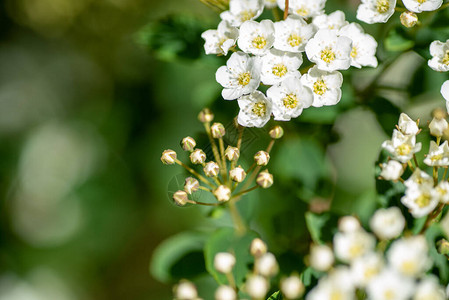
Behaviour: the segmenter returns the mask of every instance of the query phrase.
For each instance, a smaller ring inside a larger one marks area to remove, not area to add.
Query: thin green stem
[[[415,154],[413,154],[413,157],[416,169],[417,168],[419,168],[419,165]]]
[[[221,164],[222,164],[217,146],[211,134],[210,123],[206,122],[205,121],[204,126],[210,142],[214,157],[216,162],[219,164],[220,168],[222,167]]]
[[[256,185],[248,189],[241,191],[234,195],[234,197],[239,197],[256,189],[260,186]]]
[[[219,141],[220,155],[222,167],[221,170],[222,172],[223,182],[226,182],[227,180],[227,166],[225,157],[224,152],[225,154],[223,138],[221,137],[220,136]]]
[[[407,163],[412,172],[414,172],[415,169],[414,168],[410,160],[407,162]]]
[[[438,167],[434,166],[433,169],[433,175],[434,185],[437,185],[438,181]]]
[[[422,229],[420,233],[421,234],[422,234],[426,231],[428,227],[430,227],[435,220],[441,213],[445,205],[444,203],[440,203],[436,210],[433,211],[428,217],[425,224]]]
[[[208,203],[202,202],[191,200],[187,200],[187,203],[196,204],[196,205],[211,206],[219,206],[222,204],[220,203]]]
[[[448,168],[446,168],[448,167],[444,168],[444,172],[443,175],[442,180],[443,182],[446,178],[446,177],[448,170]]]
[[[243,235],[246,231],[246,227],[241,216],[237,209],[236,202],[239,198],[232,197],[228,202],[228,204],[230,212],[232,218],[238,234]]]
[[[193,175],[194,175],[204,183],[208,185],[213,189],[216,187],[208,180],[200,174],[188,166],[186,165],[182,162],[177,159],[175,159],[175,162],[183,167],[189,172]]]

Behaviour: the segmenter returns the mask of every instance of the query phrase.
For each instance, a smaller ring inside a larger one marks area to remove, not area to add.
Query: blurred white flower
[[[401,274],[408,277],[418,277],[430,268],[432,262],[428,254],[429,248],[428,250],[427,242],[424,236],[419,235],[400,239],[394,242],[389,249],[387,253],[388,265]]]
[[[436,118],[435,116],[429,124],[430,134],[434,136],[439,137],[443,136],[444,132],[448,129],[448,123],[445,118]]]
[[[303,283],[299,277],[295,275],[293,275],[288,277],[281,280],[280,289],[284,296],[288,299],[296,299],[303,295],[305,288]]]
[[[246,282],[245,287],[246,292],[250,295],[251,298],[256,299],[261,299],[265,297],[269,289],[269,283],[266,278],[258,275],[253,275],[248,278]]]
[[[334,256],[332,250],[329,246],[325,245],[313,245],[311,246],[310,255],[310,266],[319,271],[328,271],[332,266],[334,262]]]
[[[404,5],[408,10],[416,13],[420,13],[424,11],[432,11],[436,10],[441,6],[443,1],[441,0],[402,0]]]
[[[353,280],[358,287],[364,287],[369,284],[372,279],[382,271],[384,263],[383,258],[379,253],[374,252],[370,252],[365,255],[354,260],[351,265],[351,271],[353,278]]]
[[[370,221],[370,227],[375,234],[382,240],[388,240],[393,239],[401,235],[404,229],[405,225],[405,219],[398,207],[392,207],[385,209],[381,208],[376,211]]]
[[[214,260],[214,267],[217,271],[225,274],[231,272],[236,262],[235,256],[233,254],[226,252],[220,252],[215,255]]]
[[[391,140],[384,141],[382,144],[382,147],[392,154],[393,158],[403,163],[405,163],[412,159],[414,154],[421,150],[421,143],[416,143],[416,136],[412,135],[405,135],[399,131],[395,129],[393,132],[393,136]]]
[[[413,300],[426,300],[430,299],[435,300],[443,300],[447,299],[445,293],[444,288],[439,284],[438,279],[433,275],[429,275],[421,279],[417,287],[414,295]]]
[[[339,267],[334,270],[327,276],[321,278],[318,283],[306,296],[306,300],[331,300],[338,299],[351,300],[355,299],[355,290],[353,281],[351,273],[349,269],[345,267]]]
[[[270,277],[275,275],[278,273],[279,269],[275,256],[271,253],[267,252],[257,259],[255,265],[255,270],[257,270],[258,274],[259,274],[266,277]]]
[[[289,13],[305,18],[310,18],[324,13],[324,9],[326,0],[289,0]],[[281,10],[285,10],[285,0],[277,0],[278,5]]]
[[[448,204],[449,202],[449,182],[445,181],[442,181],[438,183],[438,184],[432,191],[432,193],[433,197],[437,198],[440,203],[443,203]]]
[[[202,33],[201,37],[205,40],[204,48],[206,54],[221,54],[226,55],[231,47],[235,45],[237,39],[239,34],[239,30],[231,25],[226,21],[221,21],[218,25],[217,30],[210,29]]]
[[[415,188],[420,189],[418,188],[424,187],[430,189],[434,188],[433,187],[433,178],[425,172],[417,168],[412,174],[404,183],[407,188]]]
[[[367,295],[370,300],[408,300],[413,295],[414,291],[414,281],[406,277],[402,276],[395,271],[391,269],[385,269],[369,282],[367,288]]]
[[[419,131],[419,128],[417,122],[411,119],[407,114],[401,112],[398,123],[398,128],[401,133],[405,135],[417,135]]]
[[[439,199],[435,196],[432,188],[426,185],[421,185],[410,188],[407,188],[405,194],[401,199],[401,203],[405,205],[410,211],[414,218],[419,218],[425,216],[432,212],[438,204]]]
[[[333,243],[334,241],[334,248],[335,254],[337,258],[344,262],[351,262],[356,258],[360,257],[373,250],[376,242],[374,236],[366,232],[362,229],[350,232],[337,232],[334,236]]]
[[[431,141],[430,144],[429,152],[425,159],[424,158],[424,163],[428,165],[429,166],[437,166],[439,167],[444,166],[448,166],[449,164],[449,150],[448,141],[444,141],[444,143],[438,146],[435,141]]]
[[[442,72],[446,72],[449,71],[449,39],[445,42],[437,41],[433,41],[430,45],[430,53],[432,57],[428,62],[429,67],[436,71]]]
[[[399,179],[402,175],[404,171],[402,164],[394,160],[391,160],[386,163],[381,164],[382,172],[381,170],[380,177],[386,180],[390,180],[394,181]]]

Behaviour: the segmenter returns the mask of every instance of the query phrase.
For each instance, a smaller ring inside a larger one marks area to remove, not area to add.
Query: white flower
[[[226,252],[220,252],[215,255],[214,260],[214,267],[217,271],[225,274],[231,272],[236,262],[236,260],[233,254]]]
[[[383,23],[387,22],[389,18],[393,15],[396,5],[396,0],[362,0],[362,2],[359,6],[357,10],[357,19],[370,24],[379,23]]]
[[[345,267],[339,267],[332,271],[329,275],[321,278],[318,283],[306,296],[306,300],[331,300],[338,299],[351,300],[355,299],[354,285],[352,280],[352,276],[350,270]]]
[[[344,12],[338,10],[328,15],[324,14],[320,15],[314,17],[312,23],[313,24],[319,28],[317,29],[323,29],[338,30],[342,27],[348,24],[348,22],[346,21]]]
[[[392,207],[385,209],[378,209],[373,216],[370,221],[370,227],[375,234],[382,240],[388,240],[393,239],[401,235],[404,229],[405,225],[405,219],[398,207]]]
[[[448,141],[445,141],[444,143],[439,146],[433,141],[431,141],[430,144],[429,153],[425,159],[424,158],[424,163],[428,165],[429,166],[449,166],[449,150]]]
[[[287,299],[296,299],[300,297],[304,292],[305,288],[303,283],[299,277],[294,275],[288,277],[281,280],[280,291],[284,294]]]
[[[237,299],[237,295],[235,291],[232,287],[224,285],[220,285],[222,286],[218,287],[215,293],[215,300],[235,300]]]
[[[266,278],[263,277],[258,275],[253,275],[248,278],[246,282],[245,287],[246,292],[250,295],[251,298],[256,299],[260,299],[264,298],[268,291],[269,287],[269,283]]]
[[[226,20],[233,26],[240,26],[244,22],[248,20],[252,20],[257,18],[263,12],[264,4],[263,0],[229,0],[229,10],[221,13],[220,16],[222,20]]]
[[[267,247],[266,243],[259,238],[256,238],[252,240],[250,248],[250,252],[252,256],[256,257],[260,257],[266,253],[267,251]]]
[[[437,198],[439,201],[439,202],[447,204],[449,203],[449,182],[445,181],[441,181],[432,191],[433,193],[433,197]]]
[[[408,278],[402,276],[393,270],[391,269],[384,269],[383,271],[370,281],[367,287],[367,291],[368,299],[373,300],[407,300],[413,295],[414,291],[414,281]]]
[[[424,11],[432,11],[436,10],[441,6],[443,1],[441,0],[403,0],[403,3],[406,8],[411,11],[416,13],[420,13]]]
[[[350,38],[343,36],[338,37],[336,31],[325,29],[320,29],[315,35],[307,44],[305,48],[308,59],[317,64],[318,69],[325,71],[345,70],[349,68],[351,63],[350,56],[352,48],[352,41]]]
[[[325,245],[312,245],[310,252],[310,265],[315,269],[319,271],[325,271],[329,270],[332,266],[334,262],[334,256],[331,248]]]
[[[286,121],[297,117],[302,113],[303,109],[311,106],[313,101],[313,96],[311,90],[303,85],[298,77],[289,77],[276,86],[273,86],[267,90],[267,95],[271,100],[273,104],[273,114],[275,120]]]
[[[381,170],[380,177],[386,180],[390,180],[395,181],[399,179],[402,175],[404,171],[402,164],[394,160],[391,160],[386,163],[381,164],[382,172]]]
[[[240,28],[240,34],[237,43],[242,51],[256,55],[264,55],[272,46],[274,42],[274,26],[272,20],[263,20],[259,23],[255,21],[250,20],[243,23]]]
[[[263,255],[256,260],[255,265],[255,270],[257,270],[258,274],[262,275],[266,277],[270,277],[276,275],[278,272],[279,268],[275,257],[272,253],[268,252]]]
[[[264,0],[265,8],[270,9],[277,7],[277,1],[275,0]]]
[[[285,20],[278,22],[274,22],[275,33],[275,37],[274,48],[284,51],[295,52],[305,52],[305,47],[308,42],[313,36],[315,34],[316,30],[315,26],[311,24],[307,24],[301,17],[290,15]]]
[[[175,291],[175,298],[181,300],[195,300],[198,298],[198,294],[195,285],[188,281],[183,281],[176,285],[174,289]]]
[[[417,122],[411,119],[407,114],[403,113],[401,113],[399,118],[398,125],[398,129],[405,135],[414,135],[418,134],[419,130],[419,128]]]
[[[340,29],[338,34],[341,36],[346,36],[352,40],[352,48],[350,54],[351,67],[352,66],[359,68],[363,66],[377,67],[378,63],[376,56],[377,44],[376,40],[370,35],[365,33],[363,29],[359,24],[355,23],[350,24],[345,26]]]
[[[395,241],[388,250],[387,255],[388,262],[391,267],[404,276],[416,277],[426,272],[433,263],[428,255],[428,248],[426,240],[424,236],[419,235],[417,236],[413,236]]]
[[[223,21],[218,24],[217,30],[208,30],[202,33],[201,37],[206,41],[204,47],[206,54],[221,54],[226,55],[231,47],[235,45],[239,32],[237,28],[233,27],[226,21]]]
[[[378,253],[374,252],[370,252],[365,255],[354,260],[351,265],[351,270],[354,282],[357,286],[361,287],[365,287],[374,277],[380,273],[383,267],[384,262],[383,261],[383,257]]]
[[[393,136],[391,140],[388,140],[382,143],[382,147],[388,151],[393,155],[393,158],[403,163],[405,163],[412,158],[414,153],[421,151],[421,143],[416,143],[416,136],[412,135],[404,135],[399,131],[395,129],[393,132]]]
[[[440,91],[443,97],[446,101],[447,102],[449,102],[449,80],[448,80],[444,82],[442,86]],[[449,109],[448,110],[449,112]]]
[[[304,18],[308,18],[323,14],[326,0],[289,0],[289,13],[297,15]],[[285,0],[277,0],[278,5],[281,10],[285,10]]]
[[[340,101],[341,97],[341,86],[343,82],[343,77],[341,73],[337,71],[332,72],[328,72],[320,70],[315,66],[309,70],[307,74],[305,74],[301,77],[301,81],[303,85],[311,89],[313,93],[313,101],[312,106],[317,107],[332,105],[336,104]]]
[[[410,213],[416,218],[419,218],[427,215],[434,210],[438,203],[438,198],[434,196],[434,193],[432,192],[432,188],[426,185],[421,185],[417,187],[407,188],[405,194],[401,199],[401,201],[406,207],[410,209]]]
[[[334,235],[334,248],[335,254],[337,258],[344,262],[352,262],[355,258],[360,257],[373,250],[375,245],[375,240],[374,236],[366,232],[362,229],[350,232],[339,232]]]
[[[443,300],[447,299],[445,295],[445,292],[443,287],[439,285],[438,280],[434,275],[430,275],[423,278],[419,283],[417,287],[414,295],[413,300]]]
[[[342,216],[338,221],[338,230],[342,232],[353,232],[361,229],[362,228],[360,222],[356,217],[352,216]]]
[[[221,66],[216,73],[216,79],[224,88],[222,92],[222,95],[225,100],[231,100],[236,99],[245,94],[248,94],[256,90],[260,82],[260,62],[258,57],[252,57],[242,52],[236,52],[231,55],[226,64],[226,66]]]
[[[434,41],[430,44],[430,53],[432,57],[428,62],[429,67],[436,71],[442,72],[446,72],[449,71],[449,38],[446,42]]]
[[[430,189],[433,187],[433,181],[432,177],[418,168],[412,173],[412,174],[404,183],[407,188],[411,189],[424,187]]]
[[[261,81],[266,85],[272,85],[277,84],[286,78],[290,76],[294,76],[301,77],[298,69],[303,62],[301,54],[292,53],[280,51],[275,49],[271,49],[266,55],[261,58],[262,63],[261,76]]]
[[[448,126],[448,122],[443,118],[435,118],[435,116],[429,124],[430,134],[434,136],[439,137],[443,136],[445,130],[447,130],[449,125]]]
[[[265,97],[263,93],[259,91],[256,91],[248,95],[244,96],[238,99],[238,104],[240,108],[240,111],[238,115],[238,123],[243,126],[248,127],[263,127],[269,120],[271,115],[272,107],[271,101]]]

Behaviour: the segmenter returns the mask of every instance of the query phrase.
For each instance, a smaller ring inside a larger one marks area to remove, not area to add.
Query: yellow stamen
[[[248,85],[251,79],[251,75],[250,72],[246,72],[239,74],[238,79],[239,86],[240,85],[244,86]]]
[[[426,194],[421,194],[415,201],[419,208],[421,208],[425,207],[429,205],[431,199],[430,195]]]
[[[449,65],[449,50],[446,50],[445,54],[442,60],[442,63],[448,65]]]
[[[252,43],[253,47],[257,48],[258,49],[262,49],[266,46],[267,42],[266,38],[262,36],[257,36],[257,37],[253,39]]]
[[[408,144],[404,144],[406,143],[399,145],[396,149],[397,154],[400,155],[406,155],[410,154],[410,153],[412,149],[412,147]]]
[[[309,14],[309,10],[303,6],[303,7],[300,8],[296,10],[296,13],[300,16],[305,17]]]
[[[273,75],[277,76],[278,77],[283,77],[287,72],[288,71],[285,65],[283,64],[275,64],[277,65],[273,66],[272,71]]]
[[[376,7],[377,12],[380,13],[385,13],[389,10],[390,6],[390,4],[388,0],[377,0]]]
[[[314,83],[313,87],[313,91],[315,94],[322,95],[327,91],[327,87],[324,81],[322,80],[318,80]]]
[[[291,47],[296,47],[300,45],[302,41],[302,39],[299,35],[295,34],[292,34],[288,37],[287,42]]]
[[[257,116],[260,117],[261,117],[265,116],[266,112],[266,106],[265,102],[259,101],[261,102],[258,102],[254,103],[252,110],[252,113]]]
[[[283,101],[283,105],[287,108],[292,109],[296,108],[298,104],[298,100],[295,94],[291,93],[291,94],[286,95],[286,97],[282,99]]]
[[[350,56],[354,59],[357,57],[358,53],[357,48],[355,47],[353,47],[351,51]]]
[[[320,53],[321,58],[324,62],[329,63],[335,60],[335,54],[331,49],[327,48],[324,48]]]
[[[240,15],[240,20],[243,22],[249,20],[251,20],[255,15],[255,13],[253,11],[249,10],[244,10],[246,11],[242,11]]]

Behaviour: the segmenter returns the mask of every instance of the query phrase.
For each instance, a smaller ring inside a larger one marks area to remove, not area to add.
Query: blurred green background
[[[178,144],[181,138],[190,134],[204,147],[207,143],[196,116],[201,108],[211,105],[217,120],[229,125],[238,111],[236,103],[219,100],[220,88],[214,77],[216,69],[225,62],[225,58],[207,57],[202,53],[201,32],[218,24],[218,15],[196,0],[2,0],[0,10],[0,300],[145,299],[171,299],[171,284],[187,275],[200,279],[203,270],[189,270],[189,262],[197,262],[198,256],[189,256],[185,265],[181,259],[164,280],[163,270],[149,271],[149,263],[155,249],[164,239],[191,228],[204,232],[230,223],[226,213],[193,208],[179,208],[170,203],[169,194],[187,175],[179,168],[161,166],[160,153],[168,148],[181,152]],[[377,93],[359,95],[355,92],[378,74],[372,69],[345,73],[344,97],[336,107],[309,110],[296,120],[285,124],[287,131],[285,138],[275,146],[272,162],[276,185],[265,193],[254,193],[240,209],[253,228],[259,232],[287,268],[301,265],[310,238],[305,226],[304,213],[310,205],[329,206],[337,214],[356,213],[367,216],[376,208],[374,168],[382,141],[388,138],[401,110],[406,110],[412,117],[429,118],[431,109],[443,105],[437,89],[445,77],[426,71],[426,77],[417,71],[425,67],[425,60],[410,51],[397,66],[383,76],[379,82],[400,87],[398,92],[389,86]],[[267,141],[265,129],[249,131],[249,136],[257,137],[242,156],[242,164],[249,163],[253,153],[265,147]],[[339,8],[345,9],[348,19],[354,21],[356,1],[328,1],[327,13]],[[380,60],[386,60],[397,53],[380,45]],[[386,28],[373,26],[369,32],[382,36]],[[393,35],[393,45],[407,43]],[[415,85],[412,95],[406,90]]]

